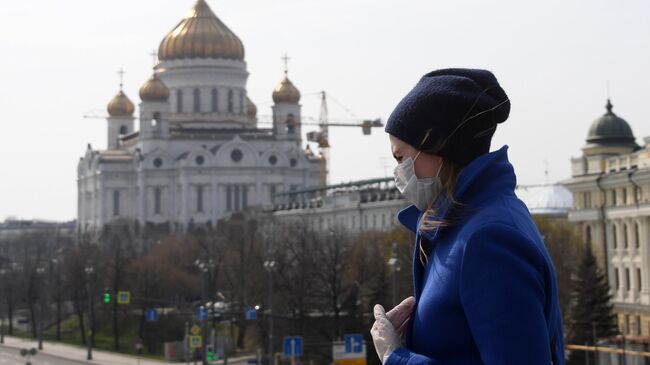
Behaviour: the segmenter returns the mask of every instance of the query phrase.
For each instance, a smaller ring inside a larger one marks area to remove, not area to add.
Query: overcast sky
[[[387,118],[394,106],[424,73],[441,67],[478,67],[493,70],[512,101],[511,119],[498,127],[491,149],[507,144],[520,184],[544,183],[544,166],[547,159],[551,182],[570,177],[570,157],[580,155],[590,123],[605,112],[608,80],[615,113],[629,121],[640,145],[650,132],[650,113],[646,108],[650,94],[650,2],[646,0],[535,1],[431,0],[388,1],[375,0],[207,0],[214,11],[244,42],[249,73],[248,94],[258,106],[261,119],[270,114],[271,91],[282,78],[282,54],[290,54],[289,76],[302,93],[303,115],[317,117],[319,108],[318,90],[326,90],[332,97],[329,103],[331,118],[351,118],[351,114],[333,101],[338,101],[359,118]],[[76,0],[3,1],[0,17],[0,107],[2,114],[0,122],[0,220],[8,216],[64,220],[76,218],[76,165],[87,144],[103,149],[106,145],[106,121],[82,118],[85,113],[104,114],[106,104],[118,90],[117,69],[125,68],[125,92],[137,104],[137,90],[149,76],[152,63],[150,54],[192,5],[195,0],[122,0],[100,1]],[[331,130],[331,183],[392,175],[393,164],[384,130],[375,130],[371,136],[363,136],[357,128],[340,128]]]

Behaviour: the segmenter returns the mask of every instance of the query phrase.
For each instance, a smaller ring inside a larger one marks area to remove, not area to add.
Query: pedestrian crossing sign
[[[131,299],[129,291],[119,291],[117,297],[117,303],[120,304],[129,304]]]
[[[193,349],[199,348],[202,347],[202,337],[200,336],[189,336],[188,340],[189,342],[189,347]]]

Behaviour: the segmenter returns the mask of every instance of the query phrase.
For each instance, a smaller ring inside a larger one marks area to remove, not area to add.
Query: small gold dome
[[[276,87],[272,94],[272,98],[275,103],[283,102],[288,103],[298,103],[301,96],[299,91],[288,78],[285,73],[285,76],[281,83]]]
[[[257,108],[255,104],[246,96],[246,100],[247,116],[251,119],[255,119],[257,116]]]
[[[170,95],[170,91],[164,83],[159,79],[155,73],[142,85],[139,91],[139,94],[142,101],[167,101]]]
[[[135,109],[134,105],[124,93],[121,89],[116,96],[108,103],[107,110],[109,115],[115,117],[128,116],[132,116]]]
[[[240,39],[217,17],[204,0],[198,0],[182,21],[164,38],[159,47],[158,55],[160,60],[166,60],[188,58],[222,58],[240,60],[244,60],[244,48]]]

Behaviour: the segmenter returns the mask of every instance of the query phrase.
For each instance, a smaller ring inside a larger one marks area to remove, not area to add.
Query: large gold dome
[[[170,95],[170,91],[164,83],[154,73],[142,86],[139,91],[139,94],[142,101],[167,101]]]
[[[283,102],[288,103],[298,103],[301,96],[299,91],[288,78],[285,72],[285,77],[281,82],[275,89],[272,94],[272,98],[275,103]]]
[[[244,48],[240,39],[217,17],[204,0],[198,0],[185,17],[163,40],[159,47],[158,55],[160,60],[167,60],[187,58],[222,58],[240,60],[244,60]]]
[[[132,116],[135,109],[134,105],[121,89],[116,96],[110,101],[107,107],[108,114],[113,117]]]

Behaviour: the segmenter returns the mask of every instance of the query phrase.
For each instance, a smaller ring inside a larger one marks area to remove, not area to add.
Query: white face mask
[[[415,158],[408,157],[396,166],[394,171],[395,183],[398,190],[402,193],[406,200],[412,203],[421,211],[426,211],[434,196],[438,195],[442,188],[442,183],[439,175],[442,163],[439,168],[435,178],[426,178],[420,179],[416,177],[414,166],[415,161],[420,153],[419,151]]]

